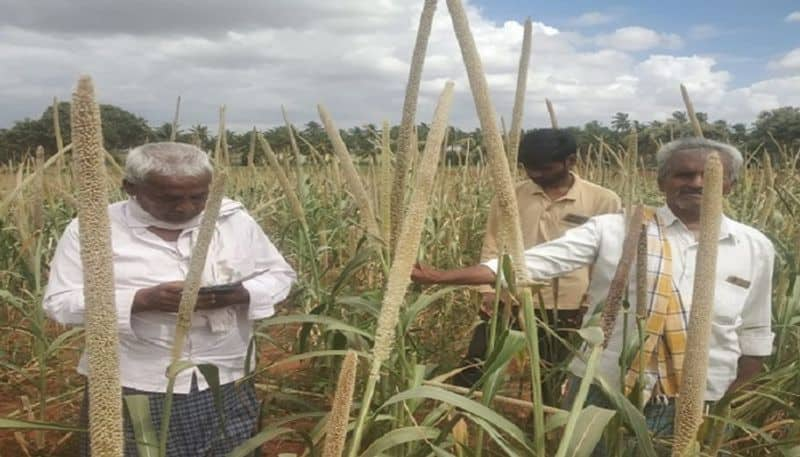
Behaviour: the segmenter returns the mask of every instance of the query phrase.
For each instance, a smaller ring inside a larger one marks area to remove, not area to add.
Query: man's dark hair
[[[562,162],[572,155],[577,153],[577,145],[574,136],[569,132],[564,130],[548,128],[549,129],[537,129],[525,132],[520,142],[518,160],[525,168],[533,168],[553,162]]]

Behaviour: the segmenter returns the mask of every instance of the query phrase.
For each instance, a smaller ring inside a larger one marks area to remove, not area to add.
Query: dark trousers
[[[252,382],[230,383],[220,386],[222,405],[225,418],[223,431],[211,389],[198,391],[197,380],[193,375],[190,393],[184,394],[174,394],[170,417],[167,446],[167,457],[223,457],[229,454],[234,448],[254,435],[257,431],[260,407]],[[157,434],[159,433],[166,394],[139,391],[131,388],[123,388],[123,395],[146,395],[149,400],[152,425]],[[132,425],[126,410],[124,415],[125,457],[136,457],[138,454]],[[81,438],[81,457],[91,457],[88,432]],[[85,392],[81,416],[81,424],[88,426],[88,388]]]
[[[667,457],[671,455],[671,446],[664,444],[664,440],[671,440],[673,433],[673,427],[675,412],[675,402],[673,398],[661,402],[654,398],[645,405],[643,412],[646,421],[647,429],[657,438],[653,442],[657,455]],[[597,384],[592,384],[589,388],[584,407],[592,405],[607,409],[614,409],[611,402],[602,390]],[[562,408],[568,410],[572,407],[582,379],[574,375],[568,377],[567,393],[562,403]],[[591,454],[592,457],[606,457],[610,454],[602,439]],[[634,437],[627,437],[621,444],[625,452],[635,452],[637,443]]]
[[[461,367],[466,367],[453,378],[453,384],[463,387],[472,387],[480,378],[483,374],[481,363],[486,359],[490,333],[489,328],[490,317],[481,311],[482,322],[475,327],[466,355],[462,361]],[[535,313],[537,318],[547,323],[561,339],[568,339],[571,334],[568,330],[580,328],[583,310],[548,310],[543,314],[537,309]],[[551,334],[540,328],[538,332],[539,352],[541,359],[548,364],[555,365],[567,359],[570,355],[569,349]],[[517,317],[518,309],[512,309],[509,325],[519,331],[520,327]]]

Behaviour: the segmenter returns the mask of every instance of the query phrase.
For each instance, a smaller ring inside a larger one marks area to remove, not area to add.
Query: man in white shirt
[[[721,221],[708,371],[705,401],[715,401],[750,381],[762,368],[763,359],[772,352],[773,334],[771,330],[771,295],[774,249],[769,239],[756,229],[723,217]],[[659,187],[665,197],[666,205],[656,209],[654,218],[648,225],[648,237],[659,234],[671,250],[670,272],[674,299],[678,305],[685,327],[691,305],[705,159],[710,152],[718,152],[725,168],[724,194],[729,193],[742,165],[742,154],[733,146],[703,139],[680,139],[664,145],[657,153]],[[525,251],[525,261],[533,279],[548,280],[587,265],[592,265],[592,275],[588,292],[589,305],[595,308],[605,300],[620,258],[626,230],[624,216],[619,213],[593,217],[584,225],[567,231],[563,237],[536,246]],[[672,391],[659,369],[646,369],[644,391],[651,395],[644,412],[649,426],[657,435],[671,436],[674,413],[674,395],[664,395]],[[412,280],[422,283],[474,284],[493,284],[498,267],[495,260],[483,264],[444,272],[417,265],[412,273]],[[597,373],[620,390],[627,379],[620,379],[619,358],[622,350],[623,318],[617,318],[607,349],[602,353]],[[576,377],[584,374],[585,364],[576,358],[569,367]],[[629,301],[636,304],[636,281],[634,273],[630,276]],[[648,248],[648,271],[658,267],[658,256]],[[629,319],[628,335],[636,335],[635,319]],[[653,302],[648,305],[648,317],[653,314]]]
[[[152,143],[131,150],[126,161],[124,187],[130,199],[109,205],[114,268],[115,301],[119,334],[120,378],[124,394],[148,394],[154,429],[159,430],[167,384],[166,369],[170,363],[180,297],[212,178],[212,168],[205,152],[191,145],[175,143]],[[286,298],[296,275],[259,226],[238,202],[224,198],[210,246],[202,279],[204,286],[228,284],[228,289],[203,291],[199,295],[189,334],[181,358],[197,364],[214,364],[218,369],[224,404],[224,433],[207,383],[196,368],[184,371],[176,378],[167,449],[169,456],[225,455],[252,435],[257,425],[259,405],[251,382],[235,383],[244,376],[254,321],[271,316],[277,303]],[[79,253],[78,220],[73,220],[62,235],[53,258],[43,305],[50,317],[63,324],[80,325],[84,320],[83,277]],[[137,456],[130,420],[126,416],[125,456]],[[78,371],[86,375],[85,353],[79,362]],[[84,441],[82,453],[88,455],[88,445]]]

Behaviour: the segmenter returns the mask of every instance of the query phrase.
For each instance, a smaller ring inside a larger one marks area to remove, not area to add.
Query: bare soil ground
[[[69,432],[12,432],[0,431],[0,457],[28,456],[33,457],[74,457],[79,455],[78,434]],[[83,394],[83,378],[74,371],[77,361],[77,355],[66,351],[60,367],[56,367],[48,380],[49,392],[67,393],[62,398],[49,402],[46,411],[46,416],[48,421],[77,426]],[[27,418],[22,397],[27,395],[35,405],[34,392],[18,387],[22,385],[22,379],[0,379],[0,417],[14,416],[23,419]],[[292,385],[296,387],[313,383],[314,369],[307,363],[297,362],[282,364],[268,370],[263,377],[269,380],[269,385]],[[274,327],[270,329],[270,337],[276,344],[266,342],[262,344],[259,360],[266,361],[283,359],[290,355],[287,351],[291,346],[296,328],[282,328]],[[277,438],[262,447],[262,456],[275,456],[281,453],[302,453],[306,446],[299,438]],[[270,405],[268,409],[277,416],[264,418],[267,424],[281,414],[282,407],[278,404]],[[293,422],[292,427],[298,429],[310,429],[314,423]],[[264,397],[269,397],[268,392]]]

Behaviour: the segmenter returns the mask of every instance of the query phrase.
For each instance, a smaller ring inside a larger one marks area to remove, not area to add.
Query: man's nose
[[[698,188],[702,189],[703,187],[703,175],[700,173],[698,173],[693,175],[690,181],[689,185],[694,188]]]

